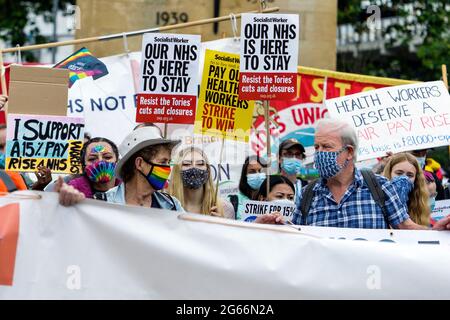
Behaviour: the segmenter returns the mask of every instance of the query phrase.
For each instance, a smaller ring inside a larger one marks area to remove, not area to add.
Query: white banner
[[[398,152],[450,145],[450,96],[442,81],[429,82],[389,87],[327,100],[326,105],[331,116],[347,120],[356,130],[359,138],[358,160],[371,159],[386,155],[386,152]]]
[[[0,253],[13,257],[12,284],[0,286],[0,300],[9,299],[395,299],[450,299],[450,232],[340,229],[313,227],[302,227],[300,232],[293,227],[261,225],[198,215],[179,216],[176,212],[136,207],[127,207],[90,200],[74,207],[66,208],[58,205],[56,193],[41,193],[42,200],[22,200],[4,197],[0,199]],[[5,242],[9,242],[9,249],[15,238],[18,246],[14,254],[5,250]],[[4,268],[0,273],[0,282],[8,277]],[[394,240],[398,243],[379,242],[384,239]],[[4,206],[18,201],[19,206]],[[426,240],[429,244],[416,244]],[[13,229],[18,227],[18,237]],[[6,214],[10,219],[2,219]]]

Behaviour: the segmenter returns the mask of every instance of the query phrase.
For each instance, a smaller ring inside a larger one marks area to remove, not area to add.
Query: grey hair
[[[357,162],[358,140],[356,132],[352,126],[347,122],[343,120],[332,118],[324,118],[317,121],[316,126],[316,131],[320,127],[325,127],[328,129],[333,129],[333,131],[338,131],[340,135],[343,146],[351,145],[354,149],[354,153],[353,162]]]

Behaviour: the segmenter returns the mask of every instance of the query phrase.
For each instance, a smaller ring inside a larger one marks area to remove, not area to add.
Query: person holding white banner
[[[280,201],[286,204],[290,204],[294,206],[295,188],[294,184],[287,178],[283,176],[277,175],[271,175],[269,183],[269,190],[267,190],[267,179],[263,182],[257,195],[255,198],[260,201]]]
[[[384,169],[383,175],[391,181],[396,187],[397,192],[402,199],[402,193],[406,199],[403,199],[408,206],[408,213],[411,219],[416,223],[423,226],[430,226],[430,209],[428,205],[428,199],[429,197],[424,175],[422,170],[419,166],[418,162],[414,156],[408,153],[399,153],[390,157],[390,159]],[[407,177],[407,184],[401,183],[400,177]]]
[[[162,138],[158,129],[154,127],[143,127],[135,130],[125,138],[119,147],[119,152],[122,157],[118,162],[115,169],[116,177],[123,181],[120,185],[106,192],[106,199],[108,202],[120,204],[173,210],[174,211],[184,211],[179,201],[175,198],[161,191],[165,186],[171,170],[170,165],[172,149],[182,141],[178,140],[170,140]],[[59,194],[60,203],[65,206],[73,205],[82,201],[85,197],[83,193],[68,185],[60,178],[55,189]]]
[[[228,197],[234,208],[236,220],[241,220],[241,216],[240,213],[244,211],[244,202],[250,200],[254,200],[262,184],[266,179],[266,170],[267,166],[262,160],[259,156],[254,155],[246,157],[243,165],[239,182],[239,192],[236,194],[230,194]]]
[[[225,200],[219,198],[215,199],[216,190],[211,173],[211,167],[207,157],[204,151],[195,147],[188,147],[180,151],[175,161],[169,186],[169,194],[179,199],[184,209],[189,212],[234,219],[234,212],[232,204]]]
[[[302,162],[305,158],[305,148],[297,139],[291,138],[281,142],[279,147],[278,158],[280,174],[286,177],[294,184],[296,193],[296,197],[298,200],[302,187],[308,183],[297,176],[303,166]]]
[[[356,132],[349,124],[341,120],[328,118],[319,120],[317,124],[314,143],[315,150],[314,161],[321,178],[317,181],[306,186],[302,191],[302,197],[292,220],[293,224],[332,227],[357,228],[382,228],[415,229],[424,230],[429,228],[414,223],[408,215],[406,205],[402,203],[393,185],[384,177],[361,171],[355,167],[358,144]],[[258,217],[254,222],[284,224],[283,219],[280,214],[271,214]],[[433,227],[434,230],[450,230],[450,216],[438,221]]]

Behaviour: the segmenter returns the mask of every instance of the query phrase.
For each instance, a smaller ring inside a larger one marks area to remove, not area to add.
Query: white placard
[[[381,156],[385,156],[388,151],[395,153],[405,151],[450,145],[450,96],[442,81],[420,83],[389,87],[351,95],[326,101],[326,105],[331,116],[345,120],[355,128],[359,141],[358,160],[372,159]]]
[[[247,100],[258,99],[273,100],[282,100],[296,97],[296,82],[298,59],[299,27],[299,16],[296,14],[242,14],[241,30],[240,73],[241,71],[240,86],[240,98]]]

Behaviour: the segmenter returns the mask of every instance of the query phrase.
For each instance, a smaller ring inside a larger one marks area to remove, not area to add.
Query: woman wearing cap
[[[122,179],[122,183],[118,186],[106,192],[106,198],[107,202],[122,204],[165,209],[177,211],[184,211],[179,201],[175,198],[165,193],[159,191],[164,188],[171,171],[169,163],[171,159],[171,151],[180,141],[163,139],[160,134],[158,129],[154,127],[145,127],[137,129],[128,135],[119,147],[119,151],[122,157],[117,163],[115,171],[118,178]],[[60,203],[63,205],[72,205],[77,203],[84,199],[84,195],[72,187],[64,184],[60,178],[59,185],[56,190],[60,193]]]
[[[215,200],[216,188],[212,178],[210,164],[206,155],[201,149],[193,147],[189,147],[180,151],[175,162],[169,187],[169,193],[179,199],[184,209],[189,212],[234,219],[234,210],[232,204],[225,200],[219,199]]]

